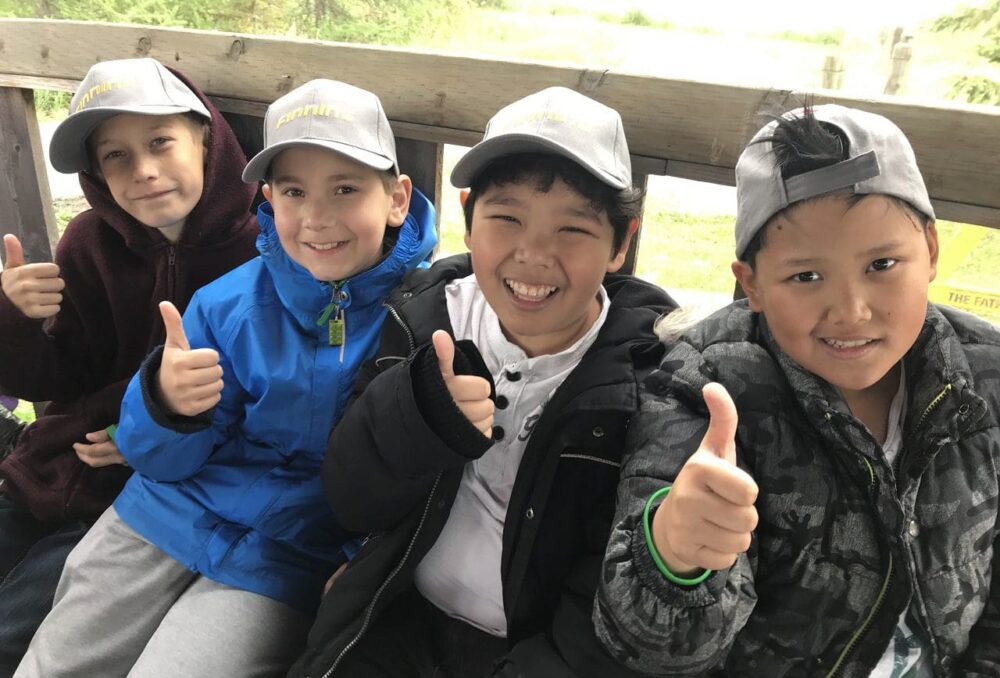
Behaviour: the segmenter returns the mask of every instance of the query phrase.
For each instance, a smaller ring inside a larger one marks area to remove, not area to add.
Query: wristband
[[[646,542],[650,554],[659,571],[672,583],[684,586],[694,586],[703,582],[712,574],[712,570],[706,570],[695,578],[683,578],[676,575],[667,568],[656,548],[652,535],[650,521],[650,512],[654,502],[670,493],[671,486],[667,486],[653,493],[647,501],[643,513],[643,524]]]

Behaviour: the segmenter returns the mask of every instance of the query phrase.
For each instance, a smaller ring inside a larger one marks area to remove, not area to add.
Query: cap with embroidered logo
[[[469,187],[480,172],[489,164],[498,158],[516,154],[538,152],[560,155],[574,161],[601,181],[615,189],[623,190],[631,187],[631,163],[621,117],[617,111],[593,99],[565,87],[551,87],[516,101],[498,111],[487,124],[483,139],[466,153],[455,166],[451,175],[451,183],[458,188]]]
[[[317,79],[308,82],[276,100],[267,108],[264,124],[264,149],[252,158],[243,172],[243,181],[251,182],[264,179],[271,163],[280,152],[292,146],[306,144],[336,151],[376,170],[392,170],[399,175],[394,136],[380,101],[374,93],[342,82],[324,79]]]
[[[797,202],[839,191],[847,191],[857,194],[883,194],[902,199],[931,219],[935,217],[927,190],[908,139],[894,123],[881,115],[833,104],[812,107],[811,112],[819,122],[831,125],[841,132],[846,140],[847,159],[785,179],[781,176],[781,167],[774,155],[771,142],[761,141],[774,135],[779,122],[773,121],[757,132],[740,156],[736,165],[737,213],[735,231],[737,257],[741,257],[758,231],[776,214]],[[789,120],[803,116],[802,108],[784,114],[782,118]]]
[[[59,124],[54,133],[49,148],[50,162],[55,169],[66,174],[92,170],[91,161],[87,148],[87,140],[91,133],[107,119],[123,113],[132,113],[146,115],[167,115],[193,112],[210,120],[211,116],[205,105],[191,89],[159,62],[151,58],[135,58],[100,62],[91,67],[70,102],[70,115]]]

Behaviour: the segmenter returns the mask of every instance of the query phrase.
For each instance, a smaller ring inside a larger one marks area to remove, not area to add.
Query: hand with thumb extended
[[[171,302],[163,301],[159,306],[166,330],[166,336],[161,363],[156,379],[161,401],[172,413],[188,416],[194,416],[208,410],[220,401],[223,388],[223,373],[216,350],[205,348],[192,350],[188,342],[179,312]]]
[[[717,570],[728,568],[734,564],[738,555],[748,550],[758,517],[754,504],[758,494],[758,487],[752,477],[737,466],[735,440],[738,418],[732,398],[721,384],[710,383],[702,391],[709,413],[709,425],[698,450],[687,460],[653,518],[652,530],[655,547],[669,570],[680,577],[695,575],[704,569]]]
[[[454,368],[455,345],[451,337],[445,330],[436,330],[432,336],[432,343],[445,384],[452,398],[465,417],[486,437],[492,437],[494,404],[490,397],[490,384],[486,379],[472,375],[455,375]]]
[[[4,237],[5,259],[5,266],[0,278],[0,284],[5,295],[25,316],[35,319],[42,319],[55,315],[59,312],[65,283],[59,276],[59,266],[53,263],[26,264],[21,244],[15,235],[7,233]]]

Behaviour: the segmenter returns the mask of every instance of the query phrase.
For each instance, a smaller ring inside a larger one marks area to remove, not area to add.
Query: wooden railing
[[[269,103],[292,88],[319,76],[356,84],[379,94],[399,140],[400,164],[440,208],[443,144],[471,145],[478,140],[491,114],[512,100],[553,84],[574,88],[615,108],[622,114],[631,152],[636,185],[644,186],[650,173],[732,185],[734,164],[744,144],[761,123],[760,111],[778,112],[799,104],[804,93],[624,74],[611,71],[292,39],[127,25],[39,20],[0,19],[0,219],[0,230],[20,235],[30,261],[48,260],[57,237],[31,89],[74,90],[94,62],[147,55],[177,67],[202,86],[223,112],[246,123],[244,131],[253,129]],[[894,120],[911,140],[939,218],[1000,228],[1000,107],[919,104],[899,99],[853,99],[825,91],[812,93],[816,102],[836,102],[877,112]],[[635,248],[626,266],[634,268]]]

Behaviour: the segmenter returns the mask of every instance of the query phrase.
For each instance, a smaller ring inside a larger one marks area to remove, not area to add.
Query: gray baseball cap
[[[903,132],[890,120],[877,114],[833,104],[814,106],[812,111],[818,121],[833,125],[847,137],[849,159],[783,180],[770,142],[754,143],[773,135],[778,123],[773,121],[761,129],[742,153],[736,165],[737,215],[735,228],[737,257],[741,257],[755,235],[776,214],[796,202],[838,191],[848,191],[857,194],[883,194],[903,199],[931,219],[936,218],[911,146]],[[802,108],[785,113],[782,117],[788,120],[803,116]]]
[[[211,116],[205,105],[191,89],[154,58],[135,58],[100,62],[92,66],[81,83],[70,103],[70,115],[58,125],[53,135],[49,150],[50,162],[55,169],[66,174],[91,170],[91,163],[87,148],[87,140],[90,134],[107,119],[123,113],[133,113],[147,115],[167,115],[193,112],[210,120]]]
[[[550,87],[516,101],[499,110],[488,122],[483,139],[466,153],[455,166],[451,174],[451,183],[458,188],[469,187],[477,175],[491,162],[501,157],[523,153],[538,152],[556,154],[573,160],[604,183],[620,191],[632,186],[630,157],[621,117],[617,111],[573,90],[562,87]]]
[[[374,93],[342,82],[325,79],[316,79],[308,82],[276,100],[267,108],[264,124],[264,149],[252,158],[243,172],[243,180],[249,182],[263,180],[274,157],[291,146],[306,144],[333,150],[377,170],[392,170],[399,175],[394,136],[380,101]]]

